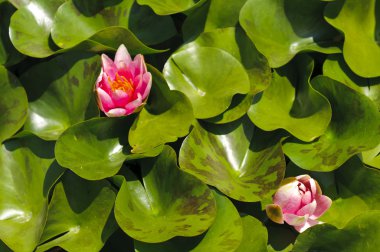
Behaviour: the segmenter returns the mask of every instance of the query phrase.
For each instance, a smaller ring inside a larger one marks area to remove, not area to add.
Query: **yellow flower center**
[[[108,78],[112,91],[119,90],[121,90],[127,93],[129,96],[133,94],[134,90],[134,87],[131,80],[126,79],[124,76],[120,76],[117,72],[114,80],[111,80],[108,76]]]

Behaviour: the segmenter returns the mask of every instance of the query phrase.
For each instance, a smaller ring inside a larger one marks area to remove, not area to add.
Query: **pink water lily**
[[[150,91],[152,83],[152,78],[151,73],[147,71],[146,65],[144,61],[144,57],[140,54],[136,55],[133,61],[126,48],[122,43],[119,47],[116,53],[114,61],[110,59],[107,55],[102,54],[102,68],[96,83],[96,87],[97,99],[99,107],[108,117],[116,117],[128,115],[138,111],[145,103]]]
[[[282,225],[285,222],[293,226],[298,232],[302,232],[311,227],[322,222],[316,220],[330,208],[332,202],[330,198],[322,194],[322,191],[317,182],[308,175],[301,175],[296,177],[286,178],[272,199],[274,204],[267,205],[266,210],[268,217],[273,221]]]

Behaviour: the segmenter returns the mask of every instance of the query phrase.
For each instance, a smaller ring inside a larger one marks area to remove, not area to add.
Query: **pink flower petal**
[[[101,55],[102,61],[102,67],[105,74],[109,76],[113,81],[115,77],[115,75],[117,72],[117,68],[113,61],[106,55],[104,54]]]
[[[115,108],[113,109],[112,109],[107,112],[106,113],[107,116],[110,117],[118,117],[122,116],[127,115],[126,110],[122,108]]]
[[[297,231],[301,233],[305,231],[307,229],[313,226],[318,224],[322,224],[322,222],[310,219],[309,219],[302,225],[298,226],[294,226],[294,227]]]
[[[329,209],[332,203],[332,200],[328,197],[324,195],[322,195],[316,198],[316,200],[317,205],[316,209],[311,217],[312,219],[316,219],[320,217],[322,215]]]
[[[106,112],[111,109],[114,108],[114,104],[110,96],[105,91],[100,88],[97,88],[96,90],[98,97],[98,102],[100,109],[104,112]]]
[[[305,224],[308,218],[308,215],[303,216],[299,216],[294,214],[284,214],[283,217],[286,223],[293,226],[301,226]]]
[[[134,112],[138,107],[142,105],[142,99],[141,95],[138,95],[137,99],[127,104],[125,107],[126,112],[128,115]]]
[[[133,74],[134,72],[134,76],[136,76],[140,74],[144,74],[146,71],[146,67],[143,55],[139,54],[137,55],[136,55],[133,61],[133,64],[135,68]]]
[[[111,90],[111,87],[106,74],[102,71],[102,76],[100,76],[99,75],[98,80],[100,79],[99,83],[98,81],[97,83],[97,87],[101,88],[102,89],[109,94],[110,94]]]
[[[131,99],[131,97],[125,92],[121,90],[116,90],[111,93],[111,97],[115,105],[115,107],[124,107]]]
[[[274,196],[273,201],[274,203],[278,205],[283,209],[283,213],[294,213],[301,207],[301,203],[302,195],[299,190],[298,187],[298,181],[295,181],[284,185],[280,187]]]
[[[296,214],[300,216],[309,215],[309,216],[313,214],[316,209],[317,205],[317,203],[314,199],[312,202],[304,206],[300,209],[298,210]]]
[[[124,44],[121,44],[117,50],[117,53],[116,51],[114,62],[118,69],[124,69],[128,67],[132,61],[131,57],[127,49]]]
[[[143,93],[140,94],[142,94],[142,98],[144,101],[149,94],[151,89],[152,83],[152,76],[150,72],[146,72],[145,74],[144,72],[143,79],[143,86],[142,84],[143,88],[145,85],[145,89]]]
[[[313,201],[313,199],[310,191],[306,191],[302,197],[301,201],[302,203],[302,205],[306,205]]]

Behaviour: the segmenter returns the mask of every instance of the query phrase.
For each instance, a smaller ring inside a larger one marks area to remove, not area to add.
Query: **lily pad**
[[[10,37],[13,44],[17,49],[19,51],[26,55],[40,58],[50,56],[59,48],[51,41],[50,34],[53,24],[53,19],[57,9],[66,1],[62,0],[52,0],[48,1],[42,0],[31,0],[26,4],[21,6],[12,16],[9,31]]]
[[[163,0],[159,1],[151,0],[137,0],[137,2],[141,5],[147,5],[151,7],[156,14],[161,15],[168,15],[176,13],[183,12],[192,8],[195,8],[203,4],[206,0],[183,0],[179,1],[177,0]]]
[[[97,55],[81,53],[68,53],[59,56],[49,61],[38,64],[31,68],[21,76],[21,81],[24,85],[28,95],[29,101],[29,111],[27,119],[25,123],[24,130],[35,134],[41,138],[48,140],[56,140],[62,132],[72,125],[92,117],[97,116],[98,112],[97,106],[93,99],[93,87],[100,69],[100,59]]]
[[[248,215],[241,218],[243,225],[243,238],[241,243],[236,252],[258,252],[267,251],[268,234],[267,230],[260,221],[255,218]]]
[[[27,117],[28,103],[26,92],[19,82],[17,78],[12,74],[6,70],[7,69],[0,65],[0,88],[2,91],[0,102],[0,143],[6,139],[10,137],[20,129],[24,123]]]
[[[149,71],[151,72],[153,81],[152,89],[149,98],[148,103],[138,115],[129,132],[129,143],[132,147],[132,153],[138,153],[145,152],[151,149],[169,142],[174,142],[180,137],[186,136],[194,119],[191,103],[183,93],[176,91],[171,91],[161,73],[156,69],[152,67],[149,67]]]
[[[221,49],[227,52],[241,62],[245,68],[250,81],[250,90],[248,95],[235,95],[228,109],[222,114],[206,120],[215,123],[227,123],[235,120],[243,116],[248,110],[252,102],[253,95],[262,91],[268,87],[271,81],[271,70],[265,57],[257,51],[257,50],[241,28],[230,27],[230,28],[217,29],[203,33],[194,41],[184,45],[180,50],[184,50],[192,48],[209,47],[213,47]]]
[[[248,118],[245,117],[234,122],[222,125],[196,124],[192,131],[184,141],[180,150],[179,162],[181,169],[193,175],[207,184],[214,186],[229,197],[242,201],[250,202],[259,201],[273,194],[279,185],[284,176],[285,162],[280,141],[280,136],[277,132],[270,134],[260,130],[251,123]]]
[[[380,111],[380,77],[376,78],[364,78],[357,75],[353,72],[345,62],[341,55],[330,55],[326,60],[323,65],[323,74],[328,77],[337,81],[347,86],[360,93],[365,95],[373,101],[377,106]]]
[[[265,1],[259,0],[248,0],[240,12],[240,23],[258,49],[268,60],[271,67],[276,68],[284,65],[290,61],[297,53],[310,50],[325,53],[337,53],[341,50],[338,48],[341,37],[339,33],[323,19],[323,11],[326,5],[325,2],[318,0],[305,1],[301,0],[269,0]]]
[[[13,251],[33,251],[39,242],[47,216],[48,198],[49,190],[62,173],[63,169],[54,162],[53,143],[48,143],[34,137],[26,137],[7,141],[6,143],[1,146],[0,155],[0,178],[2,182],[0,188],[0,221],[0,239]]]
[[[380,48],[378,39],[379,27],[377,23],[376,16],[380,16],[380,10],[375,0],[368,0],[364,3],[354,0],[337,0],[327,5],[325,12],[325,19],[332,25],[343,32],[345,37],[343,47],[343,55],[346,62],[355,73],[363,77],[367,77],[368,78],[380,76],[380,70],[378,66],[380,65]]]
[[[338,251],[356,252],[357,251],[376,251],[380,245],[380,241],[378,238],[380,235],[380,211],[369,211],[358,216],[353,219],[342,229],[337,229],[336,227],[327,224],[323,225],[317,225],[307,230],[298,236],[294,247],[292,251],[297,252],[312,251],[316,250],[329,252]]]
[[[314,88],[325,96],[329,100],[332,110],[332,119],[325,133],[316,140],[310,143],[302,142],[293,138],[285,141],[283,146],[285,154],[297,165],[303,169],[315,171],[331,171],[336,169],[354,155],[363,151],[376,147],[380,141],[380,115],[374,103],[365,96],[355,91],[336,81],[324,76],[318,76],[311,81]]]
[[[232,202],[225,196],[217,192],[214,193],[217,205],[217,213],[216,218],[213,224],[208,231],[200,243],[191,251],[194,252],[202,252],[207,251],[211,252],[230,251],[234,251],[238,248],[242,241],[243,235],[243,226],[242,221],[238,212]]]
[[[37,252],[47,251],[51,248],[58,246],[68,251],[75,251],[79,249],[82,251],[100,251],[108,237],[117,229],[117,225],[113,217],[112,212],[116,194],[109,182],[103,180],[94,182],[83,180],[72,173],[68,172],[63,177],[62,182],[56,185],[49,205],[48,216],[43,234],[41,240],[41,245],[37,248]]]
[[[141,183],[132,172],[127,171],[127,176],[121,187],[116,199],[115,206],[115,217],[120,227],[130,236],[136,240],[152,243],[163,242],[175,236],[193,236],[198,235],[207,230],[214,221],[216,213],[216,206],[214,197],[210,189],[204,184],[192,176],[178,169],[175,151],[167,146],[157,158],[143,159],[139,161],[141,169],[142,179]]]
[[[55,154],[58,162],[64,167],[68,168],[83,178],[90,180],[97,180],[113,176],[119,171],[124,161],[130,159],[140,158],[146,156],[157,156],[162,148],[153,149],[150,153],[138,154],[130,154],[130,148],[127,143],[126,135],[133,121],[134,117],[122,117],[120,118],[98,118],[86,121],[75,125],[66,130],[57,141],[55,149]]]
[[[253,123],[262,129],[268,131],[283,128],[299,139],[306,141],[311,141],[324,133],[331,119],[331,108],[328,100],[310,85],[310,79],[314,66],[313,60],[309,57],[304,55],[299,55],[291,63],[277,70],[273,74],[272,84],[261,94],[257,96],[249,110],[248,114]]]
[[[17,63],[25,57],[15,49],[10,39],[9,34],[9,29],[10,19],[13,14],[16,10],[10,3],[6,2],[4,3],[0,2],[0,64],[8,66],[13,65]]]
[[[196,48],[192,48],[174,53],[170,58],[165,65],[163,73],[169,85],[170,89],[183,92],[190,100],[193,106],[195,118],[209,118],[220,114],[228,108],[231,102],[232,98],[235,94],[245,94],[249,92],[250,84],[248,76],[244,68],[241,63],[228,53],[220,49],[209,47],[200,47]]]

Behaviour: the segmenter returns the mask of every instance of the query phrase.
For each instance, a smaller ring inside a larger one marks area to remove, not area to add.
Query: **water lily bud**
[[[116,117],[128,115],[138,111],[145,103],[150,91],[152,83],[152,78],[151,73],[147,71],[147,67],[141,54],[136,55],[133,61],[126,48],[122,43],[119,47],[116,53],[114,61],[113,61],[106,55],[102,53],[102,68],[96,83],[96,89],[98,105],[100,109],[109,117]]]
[[[322,194],[321,189],[317,182],[308,175],[302,175],[284,179],[280,187],[273,197],[273,204],[267,205],[266,210],[268,217],[273,221],[282,225],[285,222],[293,226],[299,232],[304,232],[307,228],[323,222],[316,220],[327,211],[326,210],[330,208],[332,202],[330,198]]]

